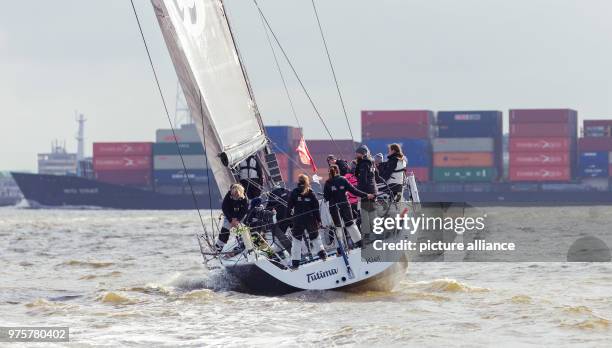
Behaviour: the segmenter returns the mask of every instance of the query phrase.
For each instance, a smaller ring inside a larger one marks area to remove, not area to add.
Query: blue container
[[[411,167],[430,167],[432,160],[432,153],[430,141],[427,139],[377,139],[375,140],[370,140],[363,142],[371,151],[372,155],[376,155],[378,153],[382,153],[386,158],[388,151],[388,145],[394,143],[399,143],[408,160],[408,165]]]
[[[157,170],[153,172],[154,182],[158,185],[184,185],[187,181],[187,177],[183,170]],[[208,184],[207,170],[187,170],[188,177],[192,185],[197,184]],[[212,175],[210,179],[210,184],[213,185],[214,181]]]
[[[179,148],[182,155],[204,155],[204,146],[200,143],[178,143],[178,148],[176,143],[170,142],[165,143],[153,143],[153,155],[165,155],[172,156],[179,155]]]
[[[450,124],[438,124],[438,138],[461,138],[484,137],[502,138],[502,129],[501,124],[475,123],[454,123]]]
[[[288,126],[266,126],[265,129],[267,135],[273,143],[271,146],[273,151],[281,151],[289,153],[293,153],[296,144],[298,139],[296,139],[300,129]]]
[[[581,152],[579,156],[579,166],[578,170],[579,176],[584,177],[609,177],[609,152],[605,151],[600,151],[598,152]]]
[[[437,113],[437,124],[447,124],[462,123],[475,125],[480,124],[501,125],[502,119],[502,111],[441,111]]]

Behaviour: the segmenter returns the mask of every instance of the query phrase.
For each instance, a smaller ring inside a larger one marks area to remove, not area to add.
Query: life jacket
[[[346,178],[348,182],[355,186],[358,184],[357,178],[352,174],[350,172],[343,176]],[[347,192],[347,197],[350,204],[357,204],[359,201],[359,197],[356,196],[349,192]]]
[[[257,161],[254,156],[251,156],[239,163],[239,176],[240,180],[251,179],[259,179],[259,165]]]
[[[397,162],[396,166],[393,170],[390,177],[387,181],[387,184],[394,184],[403,185],[404,181],[405,171],[407,166],[407,162],[405,157],[401,159],[398,159]]]

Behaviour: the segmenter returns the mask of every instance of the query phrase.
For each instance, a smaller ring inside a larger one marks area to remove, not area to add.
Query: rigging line
[[[175,131],[168,108],[167,104],[163,95],[162,89],[153,63],[149,48],[145,38],[137,11],[133,0],[130,1],[133,11],[147,55],[150,65],[165,112],[172,131],[184,171],[191,193],[204,233],[208,236],[208,232],[205,226],[201,212],[199,208],[197,199],[187,172],[187,168],[183,156]]]
[[[298,117],[287,85],[286,80],[283,73],[275,50],[270,36],[263,17],[260,13],[260,16],[264,29],[266,36],[268,42],[275,61],[276,65],[278,71],[286,93],[292,112],[298,126],[298,127],[302,128],[301,124]]]
[[[325,122],[322,116],[300,77],[292,63],[274,31],[259,5],[257,0],[253,0],[253,2],[278,46],[291,69],[299,83],[302,89],[314,110],[319,119],[323,125],[332,142],[337,149],[339,154],[342,152],[340,148],[336,142],[329,128]]]
[[[349,119],[348,114],[338,81],[336,73],[326,39],[324,33],[323,29],[315,2],[315,0],[311,0],[314,12],[318,25],[321,36],[325,49],[331,70],[334,80],[340,101],[348,127],[353,145],[355,142],[354,137]]]
[[[208,159],[206,141],[206,136],[204,131],[202,131],[203,138],[202,140],[203,144],[206,169],[207,182],[209,202],[209,207],[211,223],[212,235],[213,240],[216,239],[215,233],[214,222],[214,216],[212,206],[212,195],[210,183],[210,177],[211,173]],[[200,113],[202,125],[203,128],[204,122],[204,107],[202,95],[200,91],[198,91],[199,98],[200,104]],[[210,241],[206,241],[209,243],[210,245]]]

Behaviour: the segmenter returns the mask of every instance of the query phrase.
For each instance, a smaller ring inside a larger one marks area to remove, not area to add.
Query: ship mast
[[[78,124],[78,132],[76,137],[77,143],[77,161],[80,161],[84,159],[85,155],[85,150],[84,140],[85,142],[84,133],[84,125],[86,121],[86,120],[83,114],[79,114],[76,110],[75,112],[75,118]]]

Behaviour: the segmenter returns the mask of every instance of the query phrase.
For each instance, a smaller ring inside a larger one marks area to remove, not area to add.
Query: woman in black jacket
[[[403,191],[405,172],[407,165],[407,161],[399,144],[390,144],[388,148],[388,159],[382,167],[380,175],[385,181],[394,196],[396,201],[400,201],[403,195]]]
[[[326,259],[327,256],[318,230],[321,222],[318,200],[312,189],[308,176],[301,174],[298,179],[298,184],[297,188],[293,190],[289,198],[287,208],[289,212],[293,211],[292,246],[291,250],[292,258],[292,269],[298,269],[301,259],[301,242],[305,233],[308,233],[310,240],[313,244],[313,249],[318,251],[318,256],[322,259]]]
[[[225,196],[222,205],[222,211],[224,215],[224,220],[217,242],[214,244],[218,252],[221,252],[228,241],[230,234],[230,229],[238,226],[241,222],[248,212],[249,205],[247,197],[246,198],[244,187],[240,184],[233,184],[228,192]]]
[[[362,247],[361,234],[355,223],[349,202],[347,196],[347,191],[358,197],[371,199],[375,198],[373,194],[368,194],[354,187],[345,177],[341,176],[339,167],[335,165],[331,165],[329,169],[329,178],[325,184],[324,189],[324,199],[329,202],[329,210],[336,229],[336,238],[341,238],[343,231],[342,221],[357,249]]]

